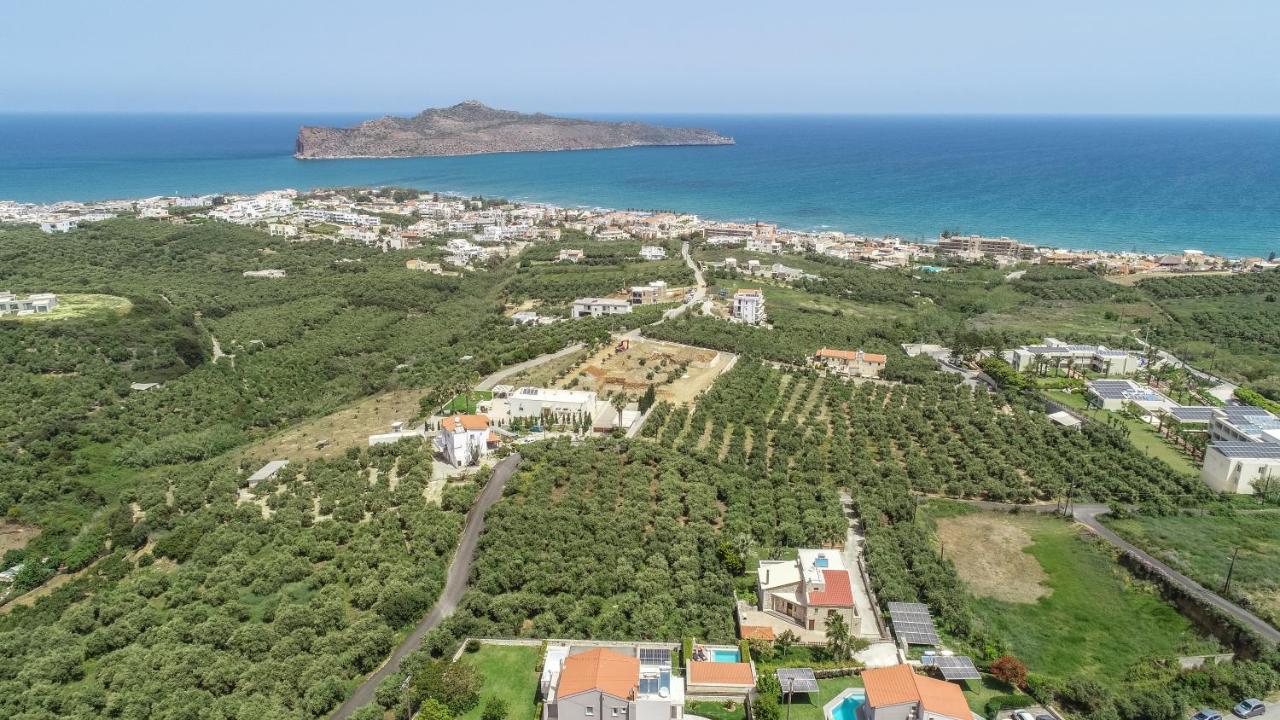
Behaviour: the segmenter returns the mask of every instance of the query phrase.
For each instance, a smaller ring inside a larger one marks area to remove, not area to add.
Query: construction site
[[[655,389],[657,400],[680,404],[691,404],[701,392],[709,388],[718,376],[732,367],[737,358],[734,354],[686,345],[638,338],[630,335],[615,337],[615,342],[591,355],[570,371],[557,383],[558,387],[595,391],[600,398],[622,393],[636,400],[652,385]]]

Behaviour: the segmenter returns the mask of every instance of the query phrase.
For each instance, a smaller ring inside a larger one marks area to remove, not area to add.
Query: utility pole
[[[1225,596],[1228,593],[1239,550],[1238,546],[1234,549],[1229,569],[1222,589],[1219,593]]]

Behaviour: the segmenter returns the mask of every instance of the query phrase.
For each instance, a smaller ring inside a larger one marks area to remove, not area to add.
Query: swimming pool
[[[721,663],[737,663],[741,661],[740,655],[740,651],[736,649],[711,649],[711,661]]]
[[[844,691],[831,703],[827,707],[827,717],[831,720],[856,720],[858,708],[865,703],[865,691],[858,689],[850,689]]]

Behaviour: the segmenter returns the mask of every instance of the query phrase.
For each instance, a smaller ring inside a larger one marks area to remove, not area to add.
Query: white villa
[[[498,437],[490,430],[488,417],[481,414],[473,415],[455,415],[443,418],[440,423],[440,431],[435,440],[435,449],[442,454],[446,462],[456,467],[461,467],[478,464],[482,458],[488,455],[492,447],[498,443]]]
[[[652,261],[665,259],[667,255],[665,248],[661,246],[655,246],[645,245],[640,248],[640,257],[645,260]]]
[[[760,324],[766,321],[767,317],[765,310],[765,299],[761,290],[757,289],[743,288],[734,293],[732,300],[731,314],[734,319],[744,323],[753,325]]]
[[[24,298],[20,298],[12,293],[6,292],[0,292],[0,315],[23,315],[48,313],[58,306],[58,298],[56,294],[48,293],[39,293],[31,294]]]
[[[684,716],[685,687],[682,678],[672,675],[673,646],[657,644],[598,646],[548,643],[540,683],[543,712],[541,720],[681,720]]]
[[[1210,440],[1205,452],[1201,478],[1208,486],[1219,492],[1239,494],[1252,494],[1280,487],[1280,418],[1261,408],[1245,406],[1214,407],[1208,428]]]
[[[605,315],[626,314],[632,311],[631,303],[627,300],[623,300],[604,298],[583,298],[574,301],[571,315],[574,319],[585,317],[600,317]]]
[[[521,387],[511,392],[507,399],[510,418],[533,418],[550,417],[563,421],[572,419],[576,416],[585,416],[594,419],[596,411],[597,397],[595,392],[589,391],[527,387]]]
[[[1110,377],[1131,375],[1139,369],[1140,361],[1138,355],[1122,350],[1110,349],[1101,345],[1068,344],[1054,338],[1045,338],[1044,344],[1019,347],[1002,353],[1002,357],[1018,372],[1043,370],[1049,367],[1087,369]]]
[[[843,616],[847,626],[856,633],[861,623],[856,611],[849,569],[845,567],[840,551],[829,549],[799,549],[797,560],[761,560],[757,571],[759,610],[789,620],[805,630],[825,632],[828,618],[837,614]]]

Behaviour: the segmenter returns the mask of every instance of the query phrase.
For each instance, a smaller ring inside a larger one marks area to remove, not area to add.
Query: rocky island
[[[643,146],[718,145],[734,144],[734,140],[707,129],[665,127],[635,122],[594,121],[495,109],[476,101],[467,101],[445,108],[433,108],[408,118],[390,116],[364,122],[350,128],[303,126],[297,135],[295,156],[299,159],[446,156],[505,152],[550,151],[619,148]]]

